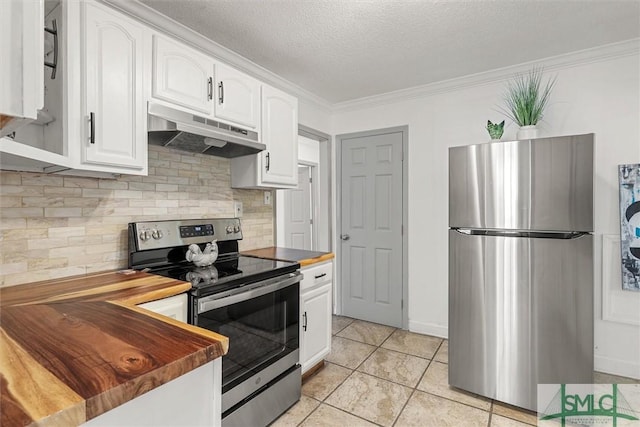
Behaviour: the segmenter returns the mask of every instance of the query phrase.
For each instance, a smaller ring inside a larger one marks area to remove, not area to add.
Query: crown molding
[[[468,87],[484,85],[506,80],[512,78],[514,74],[528,71],[533,66],[544,66],[545,71],[551,71],[565,69],[590,63],[604,61],[619,57],[638,55],[640,51],[640,37],[624,41],[537,60],[452,79],[408,88],[386,93],[333,104],[332,109],[334,113],[350,111],[431,96],[437,94],[460,90]]]
[[[162,14],[137,0],[99,0],[117,9],[161,32],[169,35],[239,70],[268,84],[298,97],[328,113],[332,112],[332,104],[328,101],[317,95],[285,79],[229,49],[211,40],[167,16]]]
[[[300,101],[307,102],[328,114],[350,111],[404,101],[501,81],[511,78],[514,74],[527,71],[533,66],[543,65],[546,71],[559,70],[620,57],[640,54],[640,38],[633,39],[505,67],[484,72],[460,77],[338,103],[333,103],[287,80],[231,50],[211,40],[142,3],[138,0],[98,0],[120,10],[125,13],[161,32],[167,34],[208,54],[266,83],[298,97]]]

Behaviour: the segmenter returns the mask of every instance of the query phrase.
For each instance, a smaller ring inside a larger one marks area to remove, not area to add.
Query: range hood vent
[[[149,144],[169,147],[188,152],[205,154],[228,158],[243,156],[257,153],[266,149],[265,145],[258,142],[258,136],[256,132],[239,128],[213,120],[188,113],[155,103],[149,102],[148,106],[149,122],[148,140]]]

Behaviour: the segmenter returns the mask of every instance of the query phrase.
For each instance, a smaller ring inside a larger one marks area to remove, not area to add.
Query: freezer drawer
[[[561,231],[567,230],[593,232],[593,156],[594,138],[593,134],[472,145],[449,148],[449,227]]]
[[[449,230],[449,385],[531,410],[536,410],[536,389],[538,383],[592,383],[593,367],[593,236],[587,235],[574,239],[561,239],[466,235]]]

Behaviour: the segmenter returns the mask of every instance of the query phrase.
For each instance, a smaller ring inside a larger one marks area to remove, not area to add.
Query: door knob
[[[347,234],[343,234],[339,236],[341,237],[340,238],[345,241],[350,239],[350,236]]]

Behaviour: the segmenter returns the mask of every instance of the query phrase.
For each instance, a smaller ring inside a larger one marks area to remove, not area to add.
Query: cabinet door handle
[[[270,154],[268,151],[266,154],[266,171],[269,171],[270,167]]]
[[[91,144],[95,144],[95,114],[94,112],[90,112],[90,142]]]
[[[213,78],[211,77],[209,77],[208,82],[208,100],[212,100],[213,96]]]
[[[58,36],[57,23],[55,19],[52,22],[52,28],[44,27],[44,31],[54,36],[53,43],[54,41],[53,54],[53,62],[44,61],[44,65],[52,69],[51,74],[51,80],[55,79],[56,75],[58,59]]]
[[[327,274],[325,273],[321,273],[323,274],[317,275],[316,274],[315,279],[319,279],[326,276]]]
[[[219,102],[220,104],[224,103],[224,90],[223,81],[220,81],[219,86],[218,84],[219,94]]]
[[[305,311],[303,315],[303,331],[307,332],[307,312]]]

